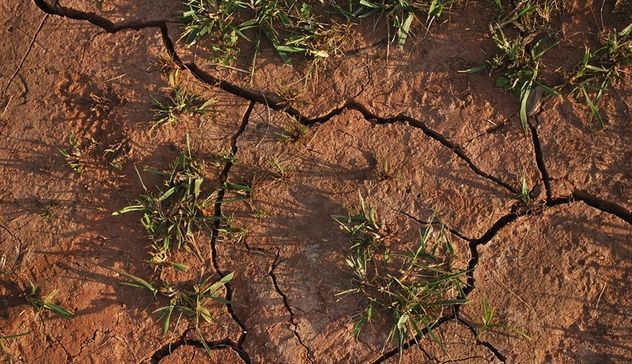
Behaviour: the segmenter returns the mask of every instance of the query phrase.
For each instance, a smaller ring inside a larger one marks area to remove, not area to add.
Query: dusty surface
[[[77,314],[69,321],[45,313],[38,316],[23,302],[11,281],[0,284],[0,335],[29,332],[26,336],[3,342],[16,363],[156,362],[269,363],[398,362],[397,350],[384,343],[387,335],[378,323],[355,340],[351,332],[357,299],[350,296],[340,300],[334,294],[349,286],[350,274],[345,270],[346,238],[331,217],[357,205],[359,192],[375,206],[398,244],[407,245],[434,211],[453,233],[457,267],[468,268],[468,304],[442,318],[434,329],[445,348],[426,337],[404,349],[402,362],[632,362],[630,291],[632,224],[632,94],[629,71],[616,90],[605,94],[603,108],[609,119],[604,129],[588,125],[585,108],[572,100],[549,99],[533,119],[532,137],[522,133],[514,95],[496,89],[492,77],[456,73],[460,69],[483,62],[494,48],[486,33],[493,9],[483,1],[456,6],[446,20],[417,37],[402,51],[393,48],[386,58],[385,34],[378,29],[350,36],[346,55],[325,65],[295,100],[282,101],[278,93],[302,78],[302,65],[282,66],[271,49],[263,48],[254,80],[240,72],[216,67],[206,62],[204,43],[190,49],[178,41],[180,33],[178,1],[62,1],[57,2],[8,0],[0,3],[0,170],[0,255],[4,266],[36,281],[45,292],[59,288],[57,300]],[[204,191],[213,191],[226,181],[251,184],[255,190],[247,202],[221,204],[222,212],[246,233],[242,236],[201,232],[197,237],[204,259],[187,261],[197,273],[236,275],[227,292],[233,306],[218,306],[216,316],[224,325],[206,325],[202,331],[213,354],[210,358],[184,319],[164,338],[153,311],[157,306],[150,294],[121,285],[117,268],[148,277],[146,237],[136,215],[110,216],[142,192],[133,166],[137,166],[149,187],[161,182],[145,169],[165,170],[183,148],[188,133],[192,154],[206,161]],[[150,130],[153,114],[150,96],[163,94],[167,86],[167,67],[180,67],[183,84],[215,102],[214,112]],[[587,6],[577,6],[573,17],[561,20],[561,27],[573,35],[548,62],[559,66],[593,40],[576,34],[576,27],[595,28],[593,13]],[[528,331],[531,342],[497,330],[475,337],[483,296],[489,299],[502,322]],[[71,134],[83,141],[94,139],[83,173],[73,173],[59,153]],[[310,128],[296,143],[280,140],[283,126],[298,120]],[[516,198],[520,173],[529,176],[533,202],[527,207]],[[116,145],[125,145],[116,167],[104,156],[104,150]],[[621,14],[607,18],[608,26],[619,28],[630,20]],[[393,172],[383,179],[383,160],[387,160]],[[234,162],[221,157],[230,151],[236,152]],[[249,59],[246,54],[236,65],[242,67]],[[270,162],[282,163],[283,175]]]

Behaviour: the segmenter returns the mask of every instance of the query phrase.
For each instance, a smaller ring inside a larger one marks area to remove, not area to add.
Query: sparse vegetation
[[[631,1],[491,0],[180,0],[181,19],[158,19],[141,8],[137,22],[98,8],[95,13],[35,0],[43,14],[30,14],[33,7],[7,6],[7,45],[9,68],[1,75],[0,153],[7,186],[0,187],[0,317],[0,357],[11,363],[48,360],[159,361],[184,344],[193,361],[202,346],[213,360],[270,361],[269,343],[293,361],[325,362],[344,358],[390,362],[411,347],[409,361],[453,362],[451,349],[475,349],[491,360],[546,361],[561,354],[511,342],[534,334],[544,346],[563,350],[599,336],[600,357],[629,359],[621,336],[606,338],[601,331],[621,320],[611,309],[625,304],[629,292],[620,283],[628,267],[619,247],[628,235],[629,201],[615,200],[631,185],[621,176],[630,152],[628,124],[632,57],[632,25],[628,17]],[[353,191],[369,191],[389,215],[382,216],[363,197],[342,216],[322,217],[323,211],[336,209]],[[489,74],[493,80],[479,85],[480,76],[451,77],[456,65],[483,52],[482,64],[460,72]],[[153,95],[140,95],[159,72],[168,85]],[[579,241],[587,247],[579,259],[556,259]],[[187,133],[186,147],[177,150],[172,143],[187,130],[197,136],[193,154]],[[590,125],[610,126],[588,134],[576,117],[585,113]],[[332,358],[323,348],[332,337],[343,344]],[[528,324],[531,333],[516,327],[524,318],[547,320],[545,325]],[[422,221],[429,205],[437,206],[449,227],[436,214]],[[567,318],[584,315],[580,335]],[[567,306],[558,316],[550,311],[561,296]],[[557,106],[549,96],[562,94],[573,103]],[[437,341],[447,358],[434,348],[426,353],[427,339]],[[131,217],[137,229],[111,224]],[[517,164],[538,169],[507,175]],[[139,184],[127,164],[134,157]],[[199,122],[220,110],[214,124]],[[158,64],[148,57],[164,47]],[[324,67],[326,84],[315,82]],[[461,306],[478,296],[475,308]],[[267,73],[253,77],[260,64]],[[180,24],[182,39],[172,38]],[[51,33],[61,23],[65,32]],[[546,337],[551,328],[562,334]],[[218,99],[207,99],[211,88]]]
[[[376,209],[369,207],[360,196],[360,206],[357,212],[344,216],[333,217],[344,231],[350,235],[351,254],[346,260],[347,264],[354,276],[352,288],[342,291],[338,295],[358,295],[365,308],[358,316],[353,332],[357,337],[365,325],[371,322],[376,315],[383,312],[391,316],[393,325],[386,342],[393,340],[401,353],[404,345],[409,339],[415,339],[426,334],[433,336],[432,327],[442,317],[444,310],[466,303],[462,289],[464,285],[461,279],[465,272],[454,270],[449,266],[453,249],[448,235],[442,227],[436,232],[431,218],[424,232],[420,232],[419,240],[412,248],[405,250],[390,244],[383,226],[379,224]]]
[[[146,290],[150,292],[154,297],[159,296],[167,300],[167,304],[155,310],[152,312],[159,315],[158,321],[162,321],[162,331],[164,336],[168,333],[174,313],[178,316],[177,321],[179,322],[182,316],[188,317],[193,323],[194,328],[199,337],[200,341],[210,354],[210,348],[206,345],[206,341],[200,330],[200,326],[203,322],[210,323],[219,323],[218,319],[212,314],[212,304],[217,303],[223,305],[231,303],[224,298],[225,285],[232,280],[234,274],[232,273],[226,275],[216,281],[212,281],[210,276],[202,279],[196,284],[189,288],[181,288],[166,282],[161,282],[160,286],[149,282],[143,279],[123,271],[118,271],[125,279],[124,284],[129,286]]]
[[[499,23],[490,26],[491,34],[499,52],[484,65],[474,67],[461,71],[468,73],[477,73],[487,69],[491,72],[497,72],[496,85],[500,88],[516,92],[519,96],[520,108],[519,114],[523,129],[527,135],[529,131],[528,118],[530,112],[529,107],[529,100],[533,90],[538,86],[544,89],[550,94],[557,94],[554,89],[537,80],[540,66],[540,61],[544,54],[556,44],[552,43],[545,37],[537,39],[538,33],[533,33],[527,36],[518,36],[514,38],[508,38]]]
[[[509,333],[517,335],[525,339],[530,341],[531,339],[525,331],[521,329],[511,326],[498,323],[495,318],[495,309],[489,303],[488,299],[485,296],[482,300],[483,313],[481,317],[481,323],[476,330],[476,338],[479,339],[484,334],[491,331],[498,330]]]
[[[184,263],[174,262],[170,259],[172,249],[183,248],[201,260],[203,259],[194,239],[195,233],[206,227],[210,233],[214,229],[210,222],[221,221],[217,232],[236,235],[239,231],[231,225],[231,220],[223,216],[214,216],[218,191],[204,194],[203,188],[205,184],[204,163],[192,157],[189,139],[187,135],[187,147],[172,164],[169,173],[157,173],[168,176],[163,187],[154,192],[149,191],[139,173],[139,178],[145,193],[134,203],[112,214],[119,215],[136,211],[142,212],[141,222],[148,233],[151,242],[150,251],[150,262],[156,270],[162,271],[166,268],[173,268],[174,272],[190,272],[190,267]],[[188,318],[192,323],[201,343],[210,355],[210,350],[200,329],[202,323],[221,323],[212,312],[213,304],[228,305],[232,303],[225,299],[225,287],[232,280],[234,273],[226,274],[215,282],[210,275],[201,273],[197,283],[179,282],[173,283],[166,280],[159,274],[158,282],[141,278],[124,271],[117,271],[123,278],[123,284],[148,291],[161,302],[168,302],[152,312],[159,315],[158,321],[162,321],[162,331],[165,336],[168,332],[175,316],[178,323],[182,317]],[[222,188],[237,195],[231,198],[223,198],[222,202],[244,199],[252,190],[249,186],[226,181]]]
[[[272,1],[254,0],[248,1],[226,0],[184,0],[183,20],[184,24],[183,37],[190,46],[207,37],[211,43],[212,59],[219,64],[227,65],[235,61],[240,51],[239,40],[254,42],[251,75],[254,74],[257,56],[262,40],[269,41],[285,64],[292,64],[291,54],[300,54],[308,57],[313,63],[308,69],[308,75],[315,73],[319,63],[330,57],[342,54],[342,49],[351,25],[351,21],[369,17],[386,17],[394,30],[393,40],[402,48],[411,35],[413,25],[417,20],[419,14],[424,14],[426,24],[429,26],[442,15],[445,10],[455,0],[390,0],[386,1],[350,0],[345,3],[321,0],[308,1],[280,0]],[[333,14],[342,15],[340,20]]]
[[[619,32],[615,31],[609,32],[603,36],[602,47],[594,51],[589,48],[585,48],[584,56],[575,73],[570,79],[570,83],[573,88],[572,92],[575,96],[583,99],[586,103],[590,111],[590,120],[596,119],[603,127],[604,121],[599,108],[600,101],[605,92],[620,76],[623,68],[632,64],[632,22],[628,26]]]

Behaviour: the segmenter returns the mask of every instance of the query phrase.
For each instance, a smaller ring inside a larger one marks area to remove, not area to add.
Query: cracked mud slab
[[[476,286],[469,297],[474,301],[487,297],[491,305],[496,308],[498,319],[527,332],[532,341],[519,339],[514,335],[492,331],[481,336],[507,357],[507,362],[626,362],[632,358],[627,333],[630,329],[630,292],[626,287],[632,267],[630,245],[632,230],[630,225],[620,219],[587,207],[580,202],[548,209],[541,216],[525,217],[508,226],[487,244],[478,248],[481,257],[475,274]],[[461,311],[464,318],[476,321],[483,311],[476,304],[465,306]]]
[[[331,217],[357,205],[358,192],[374,204],[390,229],[389,244],[407,247],[434,211],[451,230],[457,268],[470,268],[468,303],[455,313],[448,311],[433,329],[444,347],[426,337],[407,343],[401,362],[629,362],[632,358],[629,336],[631,205],[629,87],[605,96],[603,109],[610,115],[606,128],[594,128],[578,120],[585,110],[570,100],[548,100],[532,121],[533,138],[523,132],[516,114],[516,96],[498,90],[488,76],[460,74],[456,71],[484,61],[493,49],[486,26],[494,17],[491,7],[478,2],[455,8],[448,21],[416,39],[403,51],[392,49],[386,58],[385,33],[368,23],[359,24],[364,36],[351,35],[345,55],[323,68],[293,102],[283,101],[278,92],[302,78],[302,64],[283,66],[269,46],[261,49],[255,78],[207,62],[208,43],[186,48],[179,40],[179,3],[172,1],[9,1],[1,3],[0,51],[3,61],[0,70],[0,257],[23,276],[33,277],[45,292],[59,287],[58,301],[78,314],[72,321],[34,313],[18,299],[11,282],[0,284],[0,330],[3,334],[29,331],[30,335],[6,343],[16,362],[288,363],[399,362],[397,351],[385,340],[388,327],[379,319],[356,340],[351,333],[357,303],[352,296],[340,300],[334,295],[351,284],[344,263],[348,242]],[[230,203],[230,192],[218,197],[215,207],[247,232],[241,237],[221,232],[218,224],[196,236],[205,259],[182,258],[193,270],[180,279],[194,279],[197,274],[237,273],[226,294],[233,305],[217,307],[214,313],[225,326],[207,325],[200,331],[212,354],[207,355],[199,338],[184,322],[173,323],[173,332],[163,338],[151,295],[121,285],[116,268],[148,277],[145,233],[136,216],[116,218],[110,215],[143,192],[134,170],[137,166],[149,188],[163,183],[147,169],[164,170],[185,146],[188,134],[193,155],[206,161],[204,190],[220,189],[224,182],[249,183],[255,188],[250,201]],[[214,112],[148,131],[154,118],[151,97],[165,96],[168,68],[179,68],[184,87],[214,101]],[[72,173],[59,153],[70,135],[95,142],[83,174]],[[526,330],[532,342],[493,329],[476,338],[483,296],[488,298],[501,322]],[[593,23],[588,5],[571,6],[575,20],[566,23],[569,34]],[[127,147],[120,168],[114,168],[101,157],[104,149],[119,142]],[[296,142],[282,141],[283,128],[298,121],[308,125],[306,135]],[[516,201],[521,174],[528,175],[534,204],[527,206]],[[546,62],[560,65],[578,49],[566,49]],[[236,66],[246,68],[250,59],[246,50]],[[620,16],[605,20],[618,25]],[[470,45],[462,48],[454,38]]]

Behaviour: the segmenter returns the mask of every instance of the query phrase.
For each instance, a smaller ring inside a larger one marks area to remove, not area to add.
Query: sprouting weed
[[[203,115],[207,113],[215,103],[214,99],[204,100],[199,96],[184,89],[178,81],[179,70],[175,70],[169,74],[169,84],[171,91],[166,100],[162,101],[152,97],[153,102],[155,106],[155,117],[151,129],[161,126],[167,125],[178,122],[181,116],[188,115]]]

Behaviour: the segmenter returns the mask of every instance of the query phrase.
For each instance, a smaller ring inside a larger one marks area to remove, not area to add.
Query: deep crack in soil
[[[308,358],[313,364],[314,360],[311,349],[305,344],[298,330],[298,326],[295,320],[295,316],[291,306],[288,301],[287,295],[282,291],[278,283],[277,278],[275,274],[275,269],[282,263],[280,253],[281,252],[277,249],[276,255],[268,273],[271,279],[273,284],[276,291],[282,298],[283,304],[289,315],[288,323],[290,324],[290,328],[300,345],[304,347]]]

